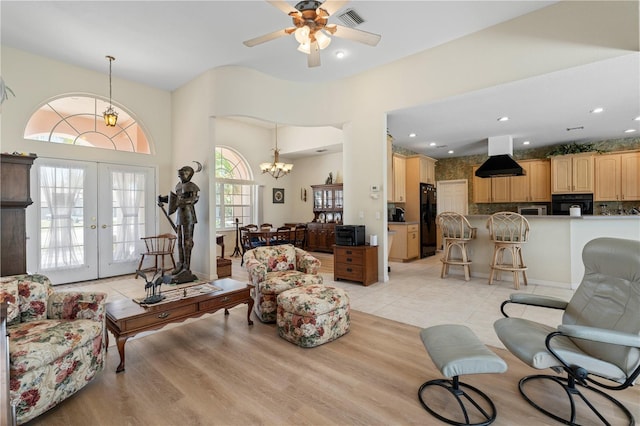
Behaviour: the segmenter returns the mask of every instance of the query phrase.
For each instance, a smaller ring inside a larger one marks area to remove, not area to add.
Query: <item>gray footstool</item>
[[[467,326],[450,324],[430,327],[421,330],[420,335],[426,349],[434,363],[444,376],[452,380],[438,379],[425,382],[420,388],[418,392],[419,399],[422,405],[427,411],[440,420],[453,425],[471,425],[475,426],[488,425],[496,419],[496,411],[495,406],[488,396],[479,390],[467,384],[460,382],[458,376],[469,374],[492,373],[504,373],[507,369],[507,364],[503,360],[486,347]],[[436,386],[444,388],[456,399],[464,417],[464,422],[442,416],[430,408],[423,398],[423,391],[429,386]],[[470,413],[467,408],[472,409],[479,412],[484,421],[471,424]],[[470,393],[476,395],[486,402],[484,407],[475,400]]]

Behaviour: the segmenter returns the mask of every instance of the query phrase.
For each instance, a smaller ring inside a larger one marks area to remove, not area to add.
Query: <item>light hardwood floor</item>
[[[421,327],[447,322],[470,325],[486,344],[491,338],[493,317],[499,318],[499,302],[513,290],[509,282],[488,286],[485,279],[440,279],[437,256],[405,264],[392,264],[391,281],[366,287],[357,284],[332,281],[331,258],[318,253],[323,262],[322,272],[325,283],[348,289],[352,303],[352,327],[349,333],[335,341],[313,349],[302,349],[278,337],[275,325],[256,322],[250,328],[246,323],[246,306],[235,307],[227,318],[220,312],[129,340],[127,344],[127,370],[119,375],[114,372],[119,360],[114,346],[109,349],[105,371],[96,380],[67,401],[30,423],[37,425],[380,425],[442,424],[421,408],[416,392],[423,382],[440,377],[417,335]],[[491,349],[508,362],[507,373],[463,376],[461,380],[481,389],[491,396],[499,411],[495,425],[557,425],[524,402],[517,389],[518,379],[537,372],[494,344]],[[107,291],[112,297],[125,297],[124,283],[131,283],[130,278],[72,285]],[[640,420],[640,389],[629,389],[615,394]],[[572,294],[530,285],[522,291],[568,295]],[[234,258],[232,277],[246,281],[246,272]],[[452,402],[429,394],[437,406],[449,412]],[[556,400],[557,389],[543,389],[539,392],[547,400]],[[522,312],[522,314],[554,321],[537,312]],[[595,424],[586,419],[582,424]]]
[[[353,311],[351,332],[335,341],[312,349],[300,348],[278,337],[275,325],[256,322],[250,327],[246,325],[245,306],[232,309],[228,318],[220,312],[180,326],[129,341],[127,345],[127,370],[117,375],[114,370],[118,363],[117,351],[112,347],[108,353],[106,370],[92,383],[59,406],[31,422],[32,425],[342,425],[412,425],[439,424],[419,404],[416,391],[424,381],[440,377],[420,341],[417,327]],[[505,350],[495,349],[509,364],[508,373],[463,376],[462,380],[483,390],[493,398],[498,411],[497,425],[537,425],[554,424],[524,402],[517,392],[517,379],[533,372]],[[434,406],[449,410],[452,402],[433,396]],[[639,393],[619,392],[628,405]]]

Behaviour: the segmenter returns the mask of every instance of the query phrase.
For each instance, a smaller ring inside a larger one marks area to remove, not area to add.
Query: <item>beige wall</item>
[[[29,151],[44,156],[155,165],[160,169],[160,192],[165,193],[174,186],[176,169],[195,160],[211,165],[214,145],[223,142],[225,130],[216,119],[238,115],[296,126],[337,126],[343,130],[343,175],[346,204],[344,222],[367,225],[367,234],[379,234],[379,277],[386,277],[386,174],[386,112],[442,99],[463,93],[638,51],[638,2],[614,2],[606,1],[582,2],[564,1],[530,14],[359,75],[332,83],[305,84],[282,81],[245,68],[225,67],[207,71],[171,94],[117,78],[113,80],[115,106],[121,103],[138,114],[137,118],[150,136],[154,154],[150,156],[99,150],[79,150],[22,140],[22,132],[27,119],[44,100],[62,93],[90,93],[106,96],[108,87],[105,74],[85,70],[25,53],[3,46],[1,75],[18,95],[2,106],[1,125],[2,151]],[[206,203],[199,203],[198,209],[201,231],[209,236],[209,247],[195,254],[191,262],[194,272],[211,276],[215,269],[215,229],[210,225],[213,212]],[[211,170],[206,167],[207,179],[197,180],[202,190],[212,200]],[[371,198],[368,189],[373,183],[384,188],[377,200]],[[251,151],[263,150],[264,146],[251,145]],[[286,194],[300,189],[291,186]]]
[[[174,103],[174,135],[179,125],[201,128],[209,116],[245,115],[269,121],[301,126],[341,125],[344,132],[343,154],[345,203],[344,222],[366,225],[368,234],[383,235],[379,257],[379,277],[386,277],[386,191],[386,111],[413,106],[500,84],[621,55],[638,49],[638,8],[635,2],[606,2],[562,2],[522,17],[362,74],[336,82],[304,85],[275,79],[252,70],[235,67],[225,67],[211,70],[176,91],[173,99],[185,99],[185,104]],[[208,110],[193,114],[188,104],[186,92],[194,95],[196,104],[208,103]],[[384,188],[378,200],[371,198],[368,189],[373,183]],[[300,103],[300,92],[315,102]]]

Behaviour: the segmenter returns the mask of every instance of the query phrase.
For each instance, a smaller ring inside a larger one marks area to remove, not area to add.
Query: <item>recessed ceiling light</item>
[[[602,113],[604,110],[605,109],[601,107],[597,107],[590,111],[590,113],[599,114],[597,113]]]
[[[452,154],[455,152],[453,150],[449,150],[448,153],[448,154]]]
[[[640,116],[638,116],[633,119],[636,121],[640,121]]]
[[[631,133],[636,132],[636,129],[628,129],[623,132],[627,133]]]
[[[341,59],[345,57],[345,52],[340,50],[336,52],[335,55],[338,59]]]
[[[502,116],[497,119],[497,121],[502,122],[508,121],[509,119],[509,117],[507,116]]]
[[[524,145],[529,145],[530,143],[530,141],[526,140],[528,141],[524,141],[523,144]]]
[[[429,146],[435,146],[438,144],[436,142],[433,142],[429,143]]]
[[[416,133],[410,133],[409,136],[410,138],[414,138],[416,137]]]

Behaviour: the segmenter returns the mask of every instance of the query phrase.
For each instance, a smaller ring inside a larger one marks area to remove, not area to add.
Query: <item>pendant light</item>
[[[111,127],[115,127],[117,121],[118,113],[113,109],[112,104],[112,62],[116,59],[112,56],[108,55],[106,57],[109,61],[109,108],[104,111],[103,115],[106,126]]]
[[[274,157],[274,161],[270,163],[266,162],[260,164],[260,168],[263,174],[268,173],[276,179],[290,173],[293,167],[293,164],[279,162],[279,150],[277,144],[278,140],[277,133],[277,129],[278,127],[276,123],[275,132],[275,142]]]

